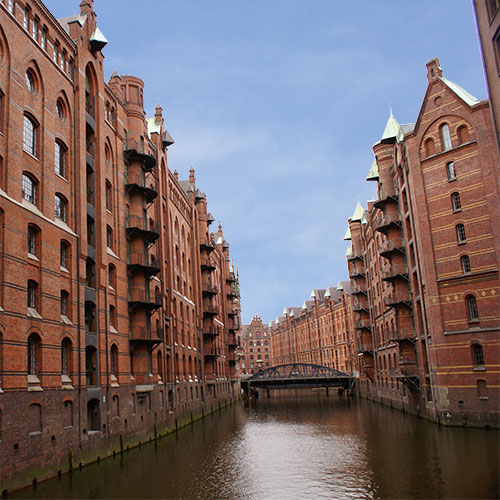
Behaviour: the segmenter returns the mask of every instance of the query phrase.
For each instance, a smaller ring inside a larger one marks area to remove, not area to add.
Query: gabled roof
[[[77,22],[83,27],[87,19],[87,15],[82,15],[74,14],[74,15],[62,18],[61,18],[57,20],[64,30],[69,34],[70,30],[69,25],[74,22]]]
[[[443,77],[438,78],[444,83],[460,98],[467,104],[470,106],[474,106],[476,104],[482,102],[457,84]]]

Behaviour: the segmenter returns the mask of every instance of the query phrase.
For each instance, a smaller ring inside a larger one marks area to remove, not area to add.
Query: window
[[[110,327],[115,328],[116,326],[115,307],[112,305],[110,305],[109,308],[109,323]]]
[[[14,14],[14,6],[15,8],[14,0],[9,0],[8,3],[8,9],[11,14]]]
[[[61,99],[57,99],[56,104],[56,111],[59,118],[59,119],[63,121],[65,118],[65,108],[62,100]]]
[[[471,271],[470,261],[469,256],[466,255],[461,257],[461,263],[462,271],[465,275],[465,273],[470,273]]]
[[[66,223],[67,219],[67,202],[63,196],[56,194],[55,197],[55,217],[60,220]]]
[[[90,166],[88,165],[87,164],[86,178],[87,200],[88,204],[94,205],[94,174]]]
[[[32,72],[28,70],[26,73],[25,78],[27,89],[28,89],[30,93],[34,93],[36,89],[35,84],[35,80],[34,76]]]
[[[59,46],[57,41],[54,42],[53,51],[53,60],[56,64],[58,63],[59,53]]]
[[[443,124],[440,128],[441,133],[442,145],[442,151],[446,151],[452,148],[451,138],[450,134],[449,127],[447,124]]]
[[[60,265],[62,268],[69,269],[69,245],[66,241],[61,241],[60,246]]]
[[[23,15],[23,26],[26,31],[29,31],[29,10],[26,6]]]
[[[433,139],[432,138],[428,138],[425,142],[424,144],[425,152],[425,156],[428,157],[435,154],[436,153],[435,148],[435,144]]]
[[[95,288],[95,262],[89,257],[87,257],[86,262],[86,277],[85,286],[89,287],[90,288]]]
[[[450,162],[446,164],[448,181],[451,181],[456,180],[456,174],[454,162]]]
[[[477,321],[479,318],[478,313],[477,302],[475,296],[471,295],[470,295],[466,297],[466,300],[468,316],[469,321]]]
[[[476,343],[471,346],[473,363],[475,367],[482,366],[480,367],[484,366],[484,355],[482,345]]]
[[[32,27],[32,35],[35,40],[39,39],[38,38],[38,25],[39,21],[37,17],[36,16],[33,20]]]
[[[96,385],[97,381],[97,363],[96,348],[92,346],[88,346],[85,350],[86,366],[86,386],[92,386]]]
[[[22,198],[27,201],[33,204],[36,204],[37,186],[35,181],[27,174],[23,174],[22,183]]]
[[[39,364],[40,343],[40,339],[37,334],[33,333],[28,337],[28,359],[27,366],[28,370],[28,375],[37,375],[39,368]]]
[[[66,178],[66,149],[64,145],[57,140],[55,143],[55,170],[57,174],[65,178]],[[57,102],[60,104],[60,101]]]
[[[118,349],[117,347],[114,343],[111,347],[110,354],[110,370],[112,375],[116,376],[118,372]]]
[[[95,224],[93,219],[89,216],[87,216],[87,244],[93,247],[95,247]]]
[[[27,307],[29,308],[36,309],[37,303],[37,292],[38,284],[33,280],[28,280],[27,287]]]
[[[38,232],[39,232],[37,227],[29,224],[28,229],[27,241],[28,247],[28,254],[35,256],[37,255],[37,246]]]
[[[37,126],[35,122],[28,116],[24,115],[23,138],[23,149],[28,153],[36,157],[37,153]]]
[[[68,312],[69,294],[66,290],[61,290],[60,295],[60,312],[61,316],[68,316]]]
[[[465,228],[463,224],[458,224],[456,227],[457,240],[458,244],[461,244],[466,242],[466,237]]]
[[[461,211],[461,207],[460,196],[458,192],[454,192],[453,194],[452,192],[451,199],[453,212],[457,212]]]
[[[106,180],[105,193],[106,209],[109,211],[113,210],[112,209],[112,191],[111,184],[107,181]]]
[[[111,227],[109,226],[107,226],[106,231],[106,238],[107,246],[109,249],[113,249],[113,231]]]
[[[40,43],[43,50],[46,50],[47,31],[48,30],[44,27],[41,32],[41,38]]]
[[[486,400],[488,399],[487,388],[487,384],[485,380],[478,380],[477,382],[477,386],[478,396],[480,400]]]
[[[95,314],[96,316],[96,307],[94,303],[90,301],[85,301],[85,329],[87,333],[95,333],[96,319]]]
[[[467,126],[463,125],[458,128],[457,132],[458,140],[459,144],[463,144],[468,142],[470,141],[469,132]]]
[[[70,376],[71,371],[70,362],[71,342],[68,338],[64,338],[61,344],[61,374],[66,376]]]
[[[108,267],[108,284],[110,288],[115,288],[115,284],[116,272],[115,266],[113,264],[109,264]]]

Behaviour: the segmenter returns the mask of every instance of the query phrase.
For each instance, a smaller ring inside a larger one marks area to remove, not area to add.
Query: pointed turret
[[[368,181],[375,181],[379,179],[379,174],[378,165],[376,159],[374,158],[366,179]]]
[[[350,222],[361,221],[362,218],[364,213],[364,210],[359,201],[358,201],[354,212],[350,219],[352,221]]]
[[[192,165],[189,171],[189,182],[194,184],[195,182],[195,171]]]
[[[344,240],[351,240],[351,232],[349,227],[348,227],[344,237]]]
[[[163,119],[162,112],[162,108],[160,102],[158,101],[155,107],[155,123],[161,123]]]
[[[392,107],[390,107],[390,115],[383,133],[381,140],[381,142],[392,142],[395,140],[397,140],[400,134],[400,126],[398,122],[394,116],[392,112]]]

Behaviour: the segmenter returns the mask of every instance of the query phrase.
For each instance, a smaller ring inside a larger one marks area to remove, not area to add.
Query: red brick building
[[[355,354],[353,315],[352,302],[349,282],[340,282],[336,288],[332,287],[325,289],[314,289],[311,293],[312,300],[305,301],[302,307],[285,307],[284,314],[268,324],[271,334],[272,366],[291,363],[306,363],[322,365],[351,374],[357,373],[357,358]]]
[[[40,1],[0,1],[0,293],[0,475],[3,491],[77,466],[177,426],[240,395],[235,353],[239,328],[239,286],[220,224],[217,233],[209,232],[213,217],[208,213],[205,195],[197,188],[193,169],[185,182],[168,169],[167,150],[173,143],[157,104],[154,116],[146,120],[143,101],[144,83],[138,77],[114,75],[105,83],[102,50],[107,42],[96,23],[92,0],[81,1],[79,14],[57,21]]]
[[[242,325],[240,343],[239,354],[240,372],[242,376],[253,374],[260,370],[265,370],[274,364],[272,361],[271,340],[267,325],[262,323],[262,319],[258,316],[254,316],[250,324],[246,325]]]
[[[500,164],[488,100],[479,101],[456,84],[444,78],[438,60],[433,58],[427,65],[428,87],[415,125],[399,125],[392,113],[381,139],[373,148],[375,159],[367,179],[377,182],[377,198],[363,210],[359,203],[349,222],[349,236],[353,243],[348,252],[348,263],[357,316],[355,322],[361,376],[360,387],[363,395],[442,422],[460,425],[498,425],[499,391],[499,353],[500,308],[498,267],[500,260]]]

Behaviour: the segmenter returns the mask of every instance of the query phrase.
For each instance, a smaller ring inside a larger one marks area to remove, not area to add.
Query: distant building
[[[438,59],[427,62],[428,87],[415,124],[400,125],[391,114],[381,139],[373,148],[375,158],[367,179],[377,183],[377,198],[364,209],[359,204],[349,222],[347,238],[352,241],[347,257],[356,314],[355,323],[360,372],[360,390],[363,395],[445,423],[460,425],[499,425],[500,297],[499,267],[500,255],[500,164],[488,100],[481,101],[444,77]]]
[[[314,289],[311,293],[311,300],[305,301],[302,307],[285,307],[283,315],[269,323],[272,343],[272,366],[291,363],[305,363],[321,365],[336,369],[351,374],[357,372],[357,358],[355,352],[353,329],[353,314],[349,282],[340,282],[337,287],[331,287],[324,289]]]
[[[136,76],[114,74],[105,82],[103,49],[108,42],[97,25],[92,0],[81,1],[79,14],[56,21],[40,0],[0,2],[0,478],[4,491],[110,454],[191,419],[240,395],[235,351],[240,327],[239,282],[221,226],[213,233],[205,195],[197,188],[193,169],[186,181],[168,169],[167,150],[174,143],[165,125],[162,108],[158,103],[153,116],[146,119],[143,100],[144,82]]]
[[[239,352],[239,362],[241,375],[251,375],[261,370],[266,369],[272,366],[271,358],[271,343],[267,325],[262,323],[262,319],[258,316],[254,316],[250,324],[246,325],[242,325]]]

